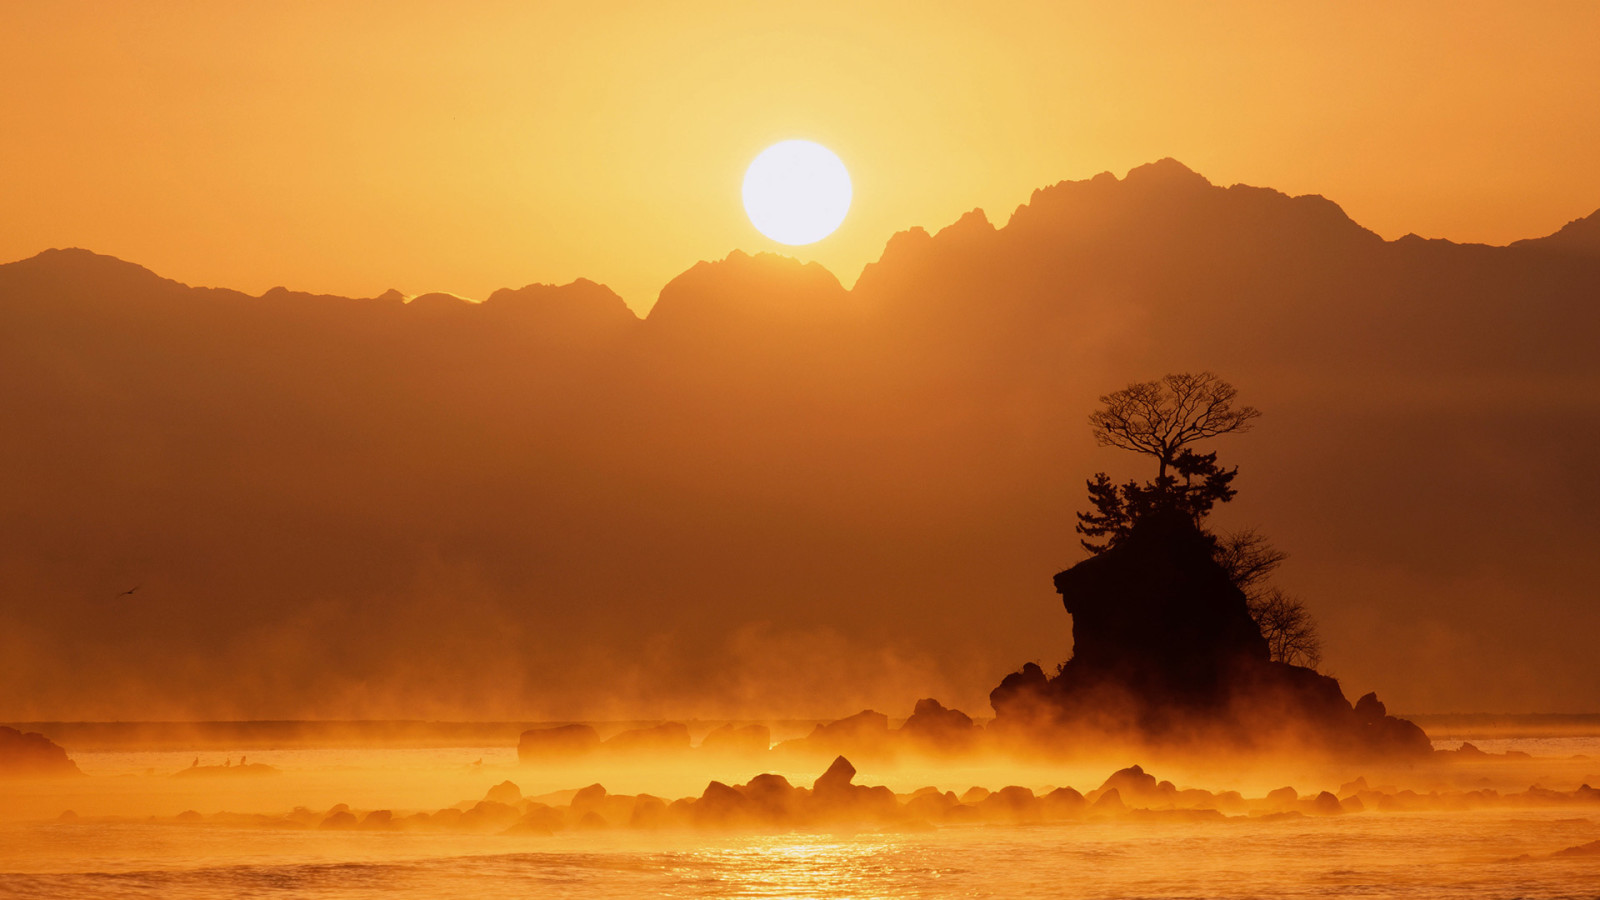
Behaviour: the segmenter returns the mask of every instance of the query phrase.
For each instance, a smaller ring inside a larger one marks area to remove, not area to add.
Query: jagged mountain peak
[[[1509,246],[1555,251],[1571,255],[1600,256],[1600,209],[1589,215],[1571,221],[1552,234],[1539,238],[1521,240],[1514,242]]]

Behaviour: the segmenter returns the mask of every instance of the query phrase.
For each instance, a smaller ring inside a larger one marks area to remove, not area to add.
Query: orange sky
[[[326,2],[295,4],[11,3],[0,17],[0,211],[0,260],[20,259],[52,246],[81,246],[136,261],[181,281],[261,291],[275,285],[348,295],[443,290],[481,299],[496,287],[588,277],[612,285],[637,309],[649,308],[662,284],[700,259],[720,258],[731,249],[778,249],[747,224],[738,197],[743,168],[763,146],[792,136],[817,140],[839,153],[855,177],[855,206],[839,233],[794,255],[819,260],[849,285],[894,231],[918,224],[939,228],[976,205],[1000,222],[1038,186],[1174,156],[1222,185],[1238,181],[1331,197],[1359,222],[1391,239],[1406,233],[1496,243],[1545,234],[1600,207],[1600,68],[1594,57],[1600,5],[1447,3],[1018,4],[696,3]]]

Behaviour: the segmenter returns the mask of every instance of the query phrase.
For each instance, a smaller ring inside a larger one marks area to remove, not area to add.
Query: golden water
[[[479,799],[487,787],[509,777],[528,793],[589,783],[577,773],[521,769],[506,748],[332,749],[73,753],[89,777],[69,783],[13,785],[0,792],[0,898],[361,898],[726,897],[1265,898],[1269,897],[1600,898],[1600,856],[1559,856],[1558,851],[1600,840],[1600,807],[1509,808],[1393,813],[1371,811],[1329,818],[1230,818],[1202,823],[1089,820],[1037,825],[964,825],[904,833],[735,834],[613,831],[524,835],[317,831],[221,824],[208,817],[220,811],[283,813],[295,805],[423,809]],[[1494,749],[1528,746],[1560,753],[1507,768],[1504,763],[1464,777],[1569,789],[1600,767],[1600,739],[1525,738]],[[206,764],[243,754],[285,770],[282,776],[217,786],[171,776],[199,755]],[[605,773],[614,792],[652,789],[669,797],[698,794],[704,776],[637,769]],[[974,782],[1000,788],[998,771],[950,771],[936,784],[959,792]],[[1093,789],[1111,770],[1062,772],[1050,783]],[[1274,775],[1258,784],[1194,784],[1258,796]],[[1014,780],[1041,788],[1046,773],[1027,771]],[[209,818],[182,823],[170,817],[191,808]],[[858,782],[889,781],[864,770]],[[905,778],[939,778],[939,773],[919,772]],[[77,821],[58,818],[70,808]]]

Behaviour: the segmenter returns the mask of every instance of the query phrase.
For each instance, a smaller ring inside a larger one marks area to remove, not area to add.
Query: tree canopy
[[[1196,374],[1185,373],[1169,374],[1157,381],[1131,384],[1122,390],[1100,397],[1103,407],[1088,417],[1098,443],[1155,456],[1158,462],[1158,478],[1167,474],[1167,468],[1177,466],[1180,452],[1191,443],[1223,434],[1248,431],[1252,420],[1262,414],[1251,406],[1233,406],[1238,390],[1209,371]]]
[[[1156,457],[1159,466],[1154,481],[1116,484],[1102,471],[1088,483],[1092,511],[1078,514],[1077,531],[1085,536],[1081,544],[1096,554],[1125,538],[1136,522],[1159,510],[1185,514],[1198,525],[1216,504],[1230,501],[1237,493],[1231,484],[1238,470],[1219,467],[1215,453],[1197,453],[1187,445],[1222,434],[1247,431],[1260,412],[1250,406],[1235,406],[1236,388],[1209,371],[1196,374],[1170,374],[1159,380],[1134,384],[1099,399],[1104,407],[1090,414],[1089,421],[1097,442]]]

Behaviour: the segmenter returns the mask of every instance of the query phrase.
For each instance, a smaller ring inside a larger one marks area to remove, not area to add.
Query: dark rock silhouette
[[[359,826],[359,821],[349,808],[331,810],[329,815],[320,822],[317,827],[322,830],[353,830]],[[197,813],[196,820],[200,819]]]
[[[839,756],[831,763],[829,767],[813,784],[813,791],[826,794],[843,792],[850,787],[856,773],[855,767],[844,756]]]
[[[713,780],[698,794],[669,801],[650,795],[612,795],[599,783],[534,799],[512,799],[505,783],[491,787],[486,798],[428,812],[399,814],[390,809],[359,810],[341,802],[321,813],[300,806],[279,817],[221,812],[206,816],[192,809],[165,819],[96,817],[87,821],[310,829],[542,835],[616,829],[681,829],[786,831],[925,830],[938,825],[1005,824],[1099,820],[1204,823],[1245,816],[1266,820],[1359,814],[1370,811],[1455,811],[1477,809],[1564,808],[1590,816],[1600,805],[1600,792],[1586,784],[1569,791],[1533,787],[1512,794],[1491,790],[1432,790],[1424,794],[1391,786],[1373,789],[1362,778],[1331,791],[1302,795],[1290,786],[1247,798],[1235,791],[1214,792],[1195,787],[1178,788],[1135,765],[1114,772],[1086,796],[1070,786],[1047,790],[1041,795],[1022,785],[1008,785],[993,791],[975,785],[960,795],[931,786],[900,796],[881,785],[857,784],[855,767],[843,757],[834,760],[808,790],[772,773],[756,775],[743,785]],[[65,823],[86,821],[69,811],[58,818]]]
[[[778,746],[780,750],[799,751],[816,755],[877,754],[889,750],[891,740],[887,715],[873,710],[865,710],[850,716],[816,726],[808,736],[797,741],[788,741]]]
[[[1143,743],[1198,743],[1233,748],[1301,746],[1336,753],[1423,755],[1432,751],[1426,735],[1413,723],[1391,717],[1373,693],[1351,706],[1335,680],[1308,668],[1270,661],[1267,645],[1249,614],[1244,596],[1213,557],[1214,542],[1186,516],[1156,514],[1136,523],[1127,539],[1055,576],[1055,584],[1072,619],[1074,654],[1053,678],[1031,663],[1005,679],[991,694],[998,732],[1071,740],[1074,732],[1111,735]],[[1113,788],[1123,796],[1146,793],[1146,779],[1137,768],[1120,773]]]
[[[1171,803],[1176,790],[1169,782],[1158,782],[1154,776],[1150,775],[1138,764],[1113,773],[1099,789],[1088,796],[1096,798],[1110,791],[1116,791],[1120,797],[1131,803],[1146,806]]]
[[[771,732],[769,727],[759,724],[739,725],[727,724],[715,728],[702,739],[699,749],[708,752],[745,756],[765,753],[771,746]]]
[[[68,756],[64,749],[38,732],[23,732],[7,726],[0,726],[0,778],[15,777],[52,777],[81,775],[79,768]]]
[[[490,788],[483,799],[489,801],[510,805],[518,803],[523,799],[519,786],[508,780]]]
[[[857,770],[845,757],[839,756],[815,782],[810,795],[813,815],[818,818],[839,821],[884,819],[893,818],[899,803],[891,790],[883,786],[855,785],[853,781]]]
[[[912,714],[898,730],[898,735],[919,745],[922,749],[943,752],[957,752],[969,749],[975,742],[980,732],[970,716],[959,710],[947,708],[936,699],[924,698],[916,703]]]
[[[675,721],[644,728],[628,730],[618,733],[602,743],[603,748],[610,751],[628,752],[665,753],[683,752],[690,749],[690,738],[687,726]]]
[[[591,726],[583,724],[569,724],[561,726],[524,731],[520,736],[517,748],[519,759],[525,762],[554,757],[581,755],[599,749],[601,742],[598,733]]]
[[[1047,817],[1058,819],[1074,818],[1080,816],[1086,811],[1088,803],[1081,793],[1070,787],[1055,788],[1041,798],[1041,804]]]
[[[1055,587],[1072,619],[1073,655],[1061,673],[1060,689],[1082,691],[1100,683],[1111,683],[1138,696],[1160,697],[1165,703],[1198,707],[1215,706],[1224,699],[1225,681],[1239,668],[1269,660],[1268,646],[1248,612],[1245,597],[1213,559],[1214,543],[1182,516],[1170,516],[1142,521],[1130,538],[1112,550],[1090,558],[1055,576]]]

